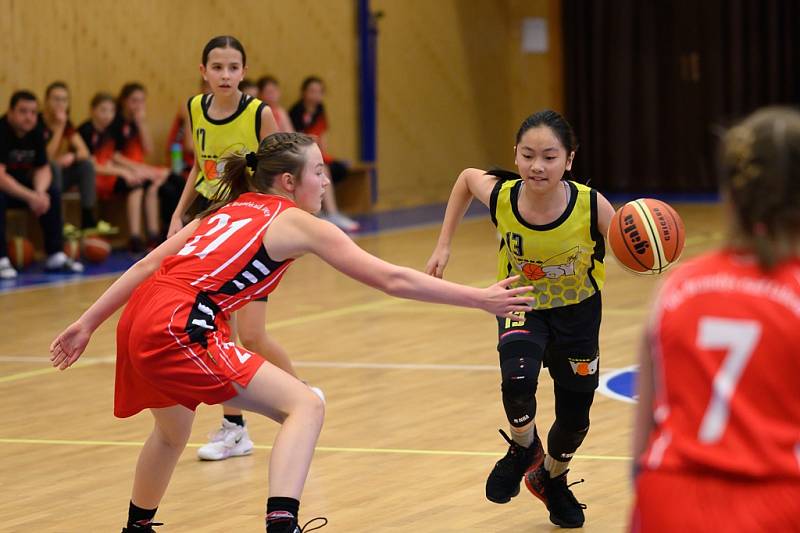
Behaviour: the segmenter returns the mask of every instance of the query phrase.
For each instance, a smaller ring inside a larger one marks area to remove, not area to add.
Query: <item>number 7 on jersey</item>
[[[726,355],[714,378],[712,387],[711,398],[698,432],[698,440],[703,443],[711,444],[719,441],[722,437],[730,415],[730,403],[745,368],[753,354],[761,336],[762,328],[760,323],[752,320],[741,320],[711,317],[701,317],[698,330],[697,347],[707,350],[726,350]]]

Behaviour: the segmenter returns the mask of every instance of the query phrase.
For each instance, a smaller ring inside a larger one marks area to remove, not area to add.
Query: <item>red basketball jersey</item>
[[[664,285],[656,304],[649,335],[655,380],[654,418],[656,425],[641,463],[645,469],[702,473],[720,473],[750,479],[770,478],[800,480],[800,260],[786,262],[770,273],[761,272],[753,257],[728,251],[721,251],[702,256],[677,269]]]
[[[156,275],[156,281],[167,284],[177,289],[205,295],[212,306],[200,310],[213,322],[217,311],[227,320],[229,314],[240,308],[253,299],[264,297],[274,290],[291,261],[276,261],[271,258],[262,243],[265,231],[278,215],[296,204],[284,197],[254,193],[244,193],[237,199],[205,218],[177,255],[165,259]]]

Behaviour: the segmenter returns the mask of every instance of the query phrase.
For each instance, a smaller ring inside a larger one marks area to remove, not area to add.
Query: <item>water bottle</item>
[[[170,149],[171,161],[171,172],[176,175],[180,176],[183,172],[184,168],[183,151],[183,146],[177,142],[172,144]]]

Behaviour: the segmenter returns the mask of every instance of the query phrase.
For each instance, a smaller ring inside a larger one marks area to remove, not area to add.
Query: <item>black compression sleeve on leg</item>
[[[556,419],[548,435],[548,455],[559,461],[569,461],[582,443],[588,432],[590,423],[589,414],[595,391],[585,392],[578,392],[563,388],[555,382],[554,387],[556,406]]]
[[[534,419],[537,405],[535,396],[538,383],[538,378],[541,367],[541,349],[536,344],[525,342],[513,342],[500,347],[500,352],[502,383],[502,395],[504,408],[510,424],[514,427],[523,427]]]

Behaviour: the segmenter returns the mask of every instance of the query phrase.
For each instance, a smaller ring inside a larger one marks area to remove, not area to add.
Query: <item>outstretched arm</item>
[[[505,280],[484,289],[465,286],[434,278],[412,269],[386,262],[368,253],[355,244],[350,237],[330,223],[319,219],[298,209],[291,209],[277,218],[266,232],[264,243],[273,259],[281,260],[300,256],[308,252],[313,253],[349,277],[394,296],[416,300],[482,309],[495,315],[513,318],[512,312],[529,311],[534,298],[518,296],[531,291],[531,287],[506,289],[516,279]]]
[[[471,203],[473,197],[476,198],[488,207],[492,191],[497,179],[481,170],[473,168],[468,168],[461,172],[454,185],[447,205],[444,219],[436,247],[426,265],[425,273],[441,278],[445,267],[449,260],[451,242],[456,229]]]
[[[127,301],[135,288],[159,268],[164,258],[177,253],[199,225],[199,221],[193,221],[130,268],[107,289],[100,297],[80,318],[61,333],[52,343],[50,347],[52,365],[62,370],[72,365],[82,354],[92,334],[104,321]]]

